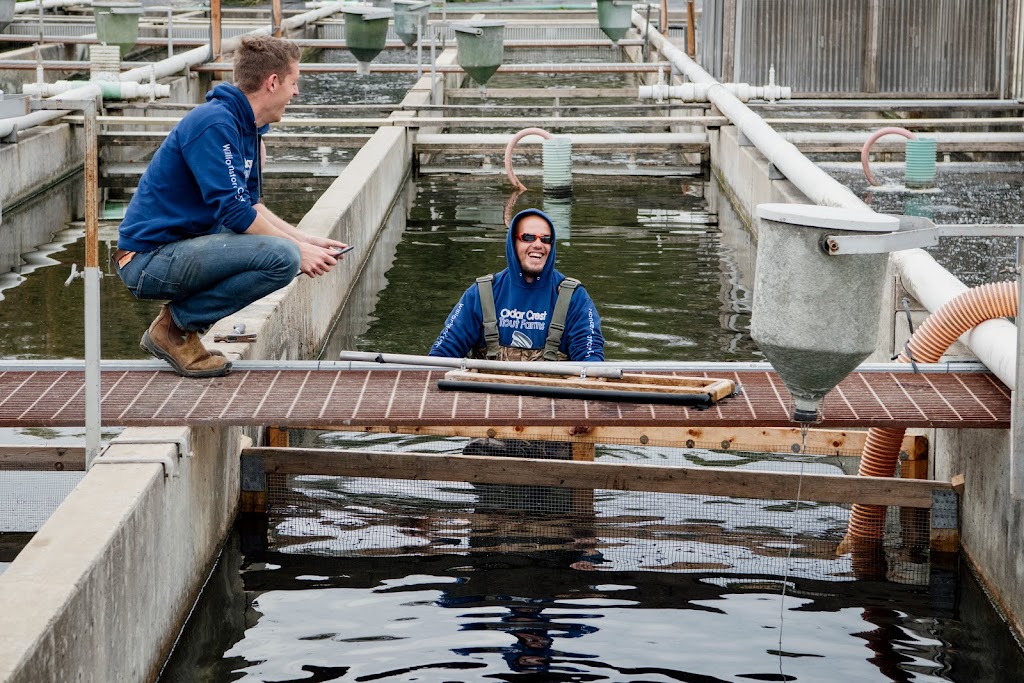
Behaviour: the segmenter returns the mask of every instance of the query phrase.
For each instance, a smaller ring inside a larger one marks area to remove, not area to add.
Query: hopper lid
[[[893,232],[899,230],[899,219],[894,216],[877,213],[867,209],[862,210],[814,205],[776,203],[758,204],[757,213],[760,218],[776,222],[802,226],[835,230],[866,232]]]

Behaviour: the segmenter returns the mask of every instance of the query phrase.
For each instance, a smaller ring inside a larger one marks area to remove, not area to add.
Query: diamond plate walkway
[[[502,425],[565,426],[724,426],[791,427],[788,390],[772,371],[658,373],[733,379],[741,391],[706,410],[670,405],[547,398],[441,391],[435,386],[445,370],[388,370],[317,369],[240,369],[221,379],[183,379],[168,371],[144,369],[102,371],[102,423],[109,426],[205,425],[272,425],[286,427],[436,426],[449,425],[478,426]],[[826,397],[823,422],[815,426],[830,428],[905,427],[971,428],[1009,428],[1011,391],[992,375],[984,373],[926,373],[854,372]],[[8,370],[0,372],[0,427],[78,426],[85,423],[83,370]]]

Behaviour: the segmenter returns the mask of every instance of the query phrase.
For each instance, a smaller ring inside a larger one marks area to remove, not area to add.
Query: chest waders
[[[493,275],[489,274],[476,279],[481,305],[485,347],[474,351],[474,355],[492,360],[515,361],[566,361],[569,356],[559,351],[570,301],[575,290],[582,283],[574,278],[565,278],[560,284],[543,349],[525,349],[500,345],[495,302],[493,294]],[[570,491],[564,488],[515,485],[485,485],[477,484],[473,486],[478,492],[482,508],[511,509],[538,512],[565,512],[569,511]],[[570,442],[535,441],[513,439],[475,438],[463,450],[464,454],[568,460],[572,460],[572,447]]]
[[[558,350],[561,342],[570,301],[576,288],[581,284],[579,280],[567,277],[559,284],[557,298],[548,327],[548,332],[544,349],[525,349],[500,345],[495,302],[493,294],[493,273],[476,279],[480,299],[485,343],[484,349],[478,349],[475,353],[489,360],[518,361],[568,361],[568,356]]]

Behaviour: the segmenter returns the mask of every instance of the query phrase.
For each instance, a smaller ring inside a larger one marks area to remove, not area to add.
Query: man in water
[[[565,276],[555,269],[555,230],[550,218],[538,209],[527,209],[520,212],[511,220],[506,239],[507,268],[494,275],[481,277],[467,289],[449,317],[428,355],[459,358],[473,354],[477,357],[500,360],[533,361],[604,361],[604,341],[596,308],[584,287],[576,280]]]
[[[300,49],[290,41],[261,35],[244,37],[233,58],[235,85],[221,84],[207,94],[207,101],[185,116],[163,142],[143,175],[121,223],[115,260],[118,274],[136,298],[168,300],[142,337],[142,349],[168,362],[178,374],[187,377],[226,376],[232,365],[220,352],[207,350],[199,338],[216,322],[290,283],[298,271],[312,278],[326,273],[338,262],[336,253],[348,245],[339,241],[307,234],[275,215],[262,202],[262,138],[271,123],[280,121],[291,98],[298,94]]]

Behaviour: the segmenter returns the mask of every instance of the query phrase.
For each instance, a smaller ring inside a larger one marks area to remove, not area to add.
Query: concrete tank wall
[[[0,681],[11,683],[49,681],[139,681],[154,678],[187,614],[181,608],[191,605],[231,524],[238,505],[240,430],[201,428],[127,429],[118,439],[166,439],[164,444],[113,445],[105,459],[149,457],[168,458],[176,464],[177,474],[166,475],[162,464],[97,464],[31,540],[0,578]],[[186,440],[189,456],[179,458],[177,439]]]
[[[109,458],[148,458],[156,462],[144,464],[96,464],[0,578],[0,680],[20,683],[44,680],[115,681],[150,681],[161,667],[211,567],[238,509],[240,447],[247,441],[241,428],[203,428],[130,429],[112,442]],[[310,358],[323,346],[336,312],[344,304],[392,208],[405,197],[402,192],[412,164],[409,129],[396,126],[380,128],[299,224],[313,234],[334,236],[358,246],[339,267],[320,279],[298,278],[292,285],[256,303],[214,328],[225,331],[242,319],[258,341],[244,345],[217,344],[232,356],[259,359]],[[410,96],[418,103],[429,97],[429,79],[424,79]],[[179,459],[173,439],[186,438],[191,456]],[[164,443],[130,444],[133,439],[157,440]],[[165,477],[164,460],[178,472]]]

